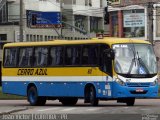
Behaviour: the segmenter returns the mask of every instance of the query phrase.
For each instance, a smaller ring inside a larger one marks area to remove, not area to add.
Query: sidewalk
[[[22,107],[12,106],[13,107],[7,106],[8,107],[4,106],[1,106],[0,109],[0,115],[5,114],[11,114],[12,113],[21,111],[29,109],[27,107],[23,107],[22,105]]]

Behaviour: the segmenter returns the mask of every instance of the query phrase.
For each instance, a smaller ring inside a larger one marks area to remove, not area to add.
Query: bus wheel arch
[[[38,91],[36,85],[34,83],[30,83],[27,87],[27,98],[30,104],[30,105],[34,106],[38,106],[39,105],[40,106],[45,105],[46,101],[46,97],[42,97],[38,96]]]
[[[86,84],[84,91],[84,97],[85,101],[83,102],[87,103],[91,103],[92,106],[97,106],[99,101],[97,97],[96,96],[96,90],[94,85],[90,83]]]
[[[33,83],[29,83],[27,87],[27,94],[29,89],[29,88],[34,86],[37,90],[37,88],[36,85]]]

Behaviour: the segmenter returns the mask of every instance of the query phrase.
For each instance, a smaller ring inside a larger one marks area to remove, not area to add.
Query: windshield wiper
[[[134,64],[134,62],[136,67],[136,61],[137,57],[136,59],[136,53],[134,43],[133,45],[133,49],[131,46],[132,53],[133,51],[134,58],[132,60],[131,64],[129,68],[128,74],[130,74],[132,70]]]
[[[139,57],[139,54],[137,50],[136,55],[134,54],[134,57],[132,60],[128,73],[128,74],[130,74],[132,70],[133,66],[135,62],[135,66],[136,66],[136,61],[138,66],[138,72],[141,72],[141,74],[149,74],[149,71],[142,59]],[[134,53],[135,53],[135,52]],[[137,57],[136,57],[137,56]]]
[[[143,69],[144,67],[146,74],[149,74],[149,71],[147,67],[143,61],[139,56],[138,50],[137,53],[139,65],[140,68],[139,69]],[[141,67],[142,67],[143,68],[141,68]]]

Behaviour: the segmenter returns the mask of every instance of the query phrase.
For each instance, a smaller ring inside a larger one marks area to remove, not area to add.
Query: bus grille
[[[150,85],[150,83],[126,83],[128,87],[149,87]]]

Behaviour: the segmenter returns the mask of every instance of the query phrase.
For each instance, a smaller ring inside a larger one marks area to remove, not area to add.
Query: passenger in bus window
[[[73,48],[72,51],[72,65],[75,65],[76,64],[77,52],[76,48]]]
[[[56,65],[56,49],[57,48],[53,47],[52,46],[50,54],[51,59],[51,63],[52,67],[54,65]]]
[[[62,47],[57,47],[56,50],[56,65],[60,65],[62,62],[62,56],[63,58],[62,51]]]
[[[40,60],[39,65],[42,66],[46,66],[47,65],[48,55],[48,49],[46,48],[41,48],[40,51],[40,55],[41,53],[39,60],[40,58],[39,62]]]
[[[10,66],[15,66],[16,64],[16,49],[13,49],[9,52],[11,52],[10,59]]]

